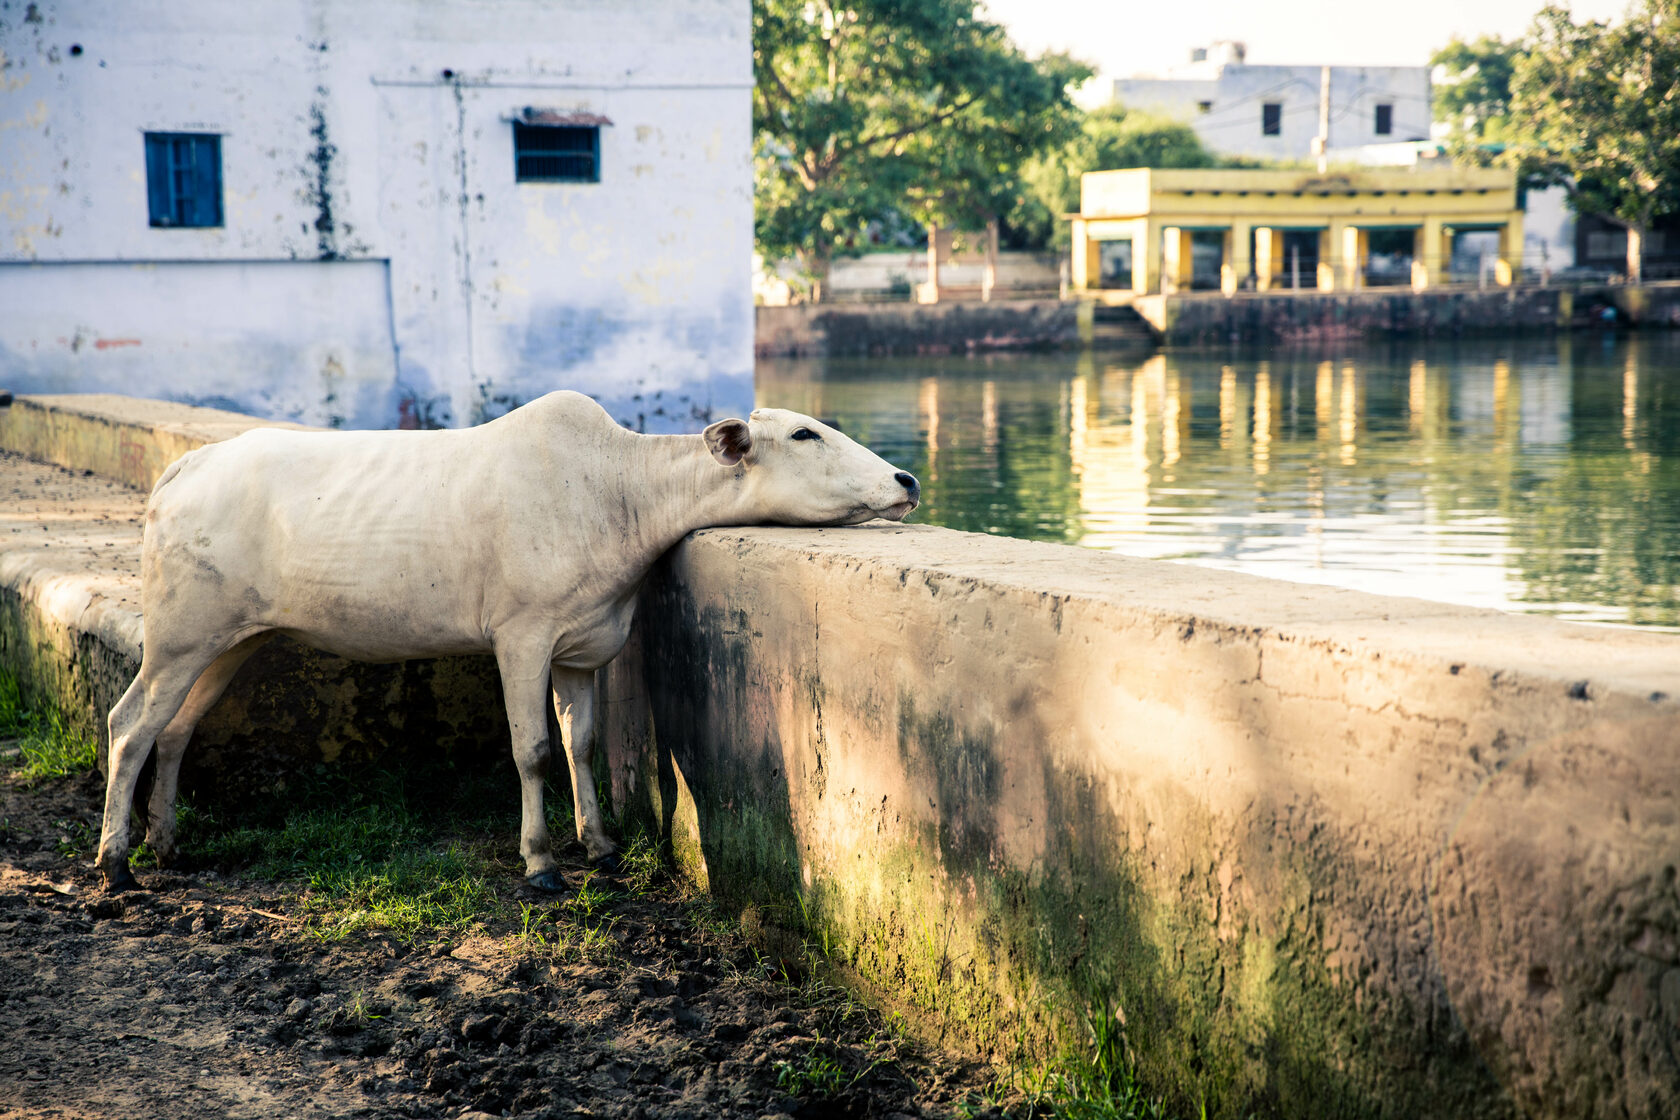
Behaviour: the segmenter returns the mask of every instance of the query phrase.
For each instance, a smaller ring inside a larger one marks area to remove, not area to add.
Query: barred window
[[[1282,103],[1274,102],[1264,102],[1262,106],[1262,134],[1268,136],[1276,136],[1281,134]]]
[[[599,127],[574,125],[535,125],[514,121],[513,130],[517,182],[600,182]]]

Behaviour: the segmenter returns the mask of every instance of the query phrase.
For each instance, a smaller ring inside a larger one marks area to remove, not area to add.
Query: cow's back
[[[567,558],[553,546],[568,534],[568,523],[591,517],[588,488],[565,486],[566,477],[617,439],[618,429],[593,401],[571,394],[553,394],[493,423],[471,429],[416,432],[302,432],[262,428],[194,452],[154,492],[148,511],[145,574],[146,607],[203,615],[206,625],[277,629],[348,657],[385,659],[481,651],[506,604],[509,561],[543,566],[519,578],[564,585]]]

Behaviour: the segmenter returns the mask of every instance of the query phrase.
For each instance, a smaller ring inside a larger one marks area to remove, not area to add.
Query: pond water
[[[926,498],[914,521],[1377,592],[1550,615],[1578,621],[1680,629],[1680,332],[1632,336],[1587,334],[1531,339],[1399,343],[1355,349],[1153,354],[1064,353],[759,362],[756,401],[828,418],[922,480]]]

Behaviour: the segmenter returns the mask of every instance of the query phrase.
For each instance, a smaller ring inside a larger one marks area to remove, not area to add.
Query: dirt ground
[[[196,873],[141,872],[145,891],[107,895],[89,865],[102,783],[92,774],[24,788],[6,775],[0,814],[0,1116],[186,1120],[251,1117],[533,1117],[996,1116],[983,1103],[993,1070],[912,1045],[834,989],[786,982],[787,963],[755,950],[732,923],[706,919],[703,905],[670,888],[619,894],[607,959],[582,962],[521,948],[512,928],[432,943],[364,935],[329,943],[309,933],[295,913],[298,885]],[[568,869],[568,882],[582,883],[582,862]],[[526,890],[510,879],[507,895]]]

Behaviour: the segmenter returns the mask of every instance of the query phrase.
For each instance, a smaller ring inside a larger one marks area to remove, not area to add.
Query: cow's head
[[[891,465],[838,430],[807,416],[781,409],[754,409],[749,420],[729,419],[712,424],[703,433],[708,448],[720,464],[741,469],[749,504],[767,522],[803,525],[850,525],[876,518],[899,521],[918,506],[921,490],[915,477]]]

